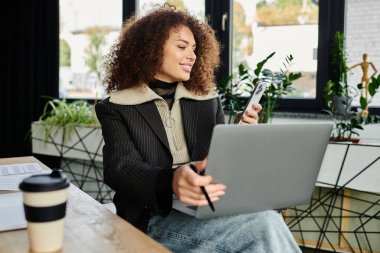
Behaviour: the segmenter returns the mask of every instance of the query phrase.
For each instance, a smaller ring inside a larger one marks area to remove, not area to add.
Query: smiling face
[[[163,49],[163,62],[160,71],[158,71],[154,77],[155,79],[171,83],[179,81],[186,81],[190,79],[190,75],[192,67],[196,59],[196,56],[194,51],[196,46],[194,36],[190,29],[185,26],[181,26],[172,29],[169,33],[169,37],[165,43]]]

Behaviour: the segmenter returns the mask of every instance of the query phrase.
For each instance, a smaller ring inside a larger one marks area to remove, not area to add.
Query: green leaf
[[[239,75],[242,76],[248,72],[246,67],[242,62],[241,65],[240,63],[238,67],[239,71]]]
[[[360,98],[360,105],[363,110],[366,109],[366,108],[368,104],[367,99],[362,96]]]
[[[272,52],[269,56],[265,57],[267,58],[257,64],[255,71],[254,69],[254,74],[257,76],[259,76],[263,67],[268,60],[276,53],[274,52]]]
[[[374,96],[376,93],[378,88],[378,84],[375,82],[370,82],[368,86],[368,91],[370,95],[370,96]]]
[[[289,81],[293,81],[299,79],[301,76],[302,78],[302,73],[298,72],[296,73],[289,73]]]
[[[356,127],[358,124],[358,119],[357,121],[354,117],[352,120],[351,118],[351,123],[352,127]]]
[[[371,79],[371,82],[369,82],[377,88],[375,89],[379,88],[380,84],[380,75],[378,75],[377,79],[374,75]]]

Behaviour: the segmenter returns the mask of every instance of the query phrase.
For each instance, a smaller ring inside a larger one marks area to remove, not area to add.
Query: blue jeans
[[[274,211],[268,211],[209,219],[198,219],[182,213],[173,209],[167,217],[153,216],[150,220],[148,230],[148,235],[169,249],[175,252],[184,252],[188,253],[193,252],[199,253],[203,252],[207,253],[216,252],[250,252],[261,253],[290,252],[301,252],[291,233],[285,223],[280,214]]]

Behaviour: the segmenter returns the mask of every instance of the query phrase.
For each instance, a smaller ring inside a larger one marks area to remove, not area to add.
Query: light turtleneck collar
[[[138,86],[125,89],[113,92],[110,95],[110,102],[115,104],[126,105],[136,105],[144,103],[150,101],[164,99],[155,93],[147,84],[143,84],[142,86]],[[195,100],[209,100],[214,98],[219,95],[214,91],[209,93],[205,95],[197,95],[190,91],[186,89],[182,82],[178,82],[175,94],[175,100],[179,99],[184,98]]]

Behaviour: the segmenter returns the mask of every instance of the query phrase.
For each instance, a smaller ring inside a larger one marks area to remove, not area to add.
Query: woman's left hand
[[[258,113],[261,111],[262,107],[259,103],[254,103],[252,106],[252,108],[248,108],[245,112],[246,113],[242,116],[242,120],[241,124],[243,125],[250,124],[258,124]]]

